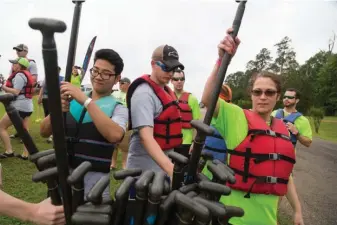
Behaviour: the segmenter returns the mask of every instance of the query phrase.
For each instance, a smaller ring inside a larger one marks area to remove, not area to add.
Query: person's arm
[[[116,106],[116,109],[122,107],[121,111],[123,112],[119,113],[119,116],[124,124],[124,128],[109,117],[92,101],[93,102],[90,102],[87,108],[87,111],[92,119],[92,120],[95,125],[95,126],[102,136],[107,140],[112,143],[118,142],[121,141],[124,136],[126,122],[128,118],[128,115],[127,108],[123,106]]]
[[[293,210],[294,214],[294,225],[303,225],[303,219],[300,201],[297,193],[295,184],[292,177],[289,178],[288,187],[287,185],[288,189],[286,196],[286,197],[290,204]]]
[[[9,93],[16,95],[19,95],[21,91],[27,82],[25,75],[21,74],[23,73],[20,73],[16,74],[12,81],[13,83],[13,88],[10,88],[5,86],[4,85],[2,89],[6,92]]]
[[[209,108],[209,105],[211,101],[213,91],[215,88],[216,82],[216,78],[219,68],[219,66],[220,65],[216,64],[213,69],[205,84],[203,93],[201,101],[205,106],[207,108]],[[216,119],[217,118],[219,110],[219,102],[218,100],[213,115]]]
[[[311,139],[307,137],[302,135],[299,133],[297,136],[298,141],[303,145],[307,147],[311,147],[310,146],[312,142],[312,141]]]
[[[222,40],[218,46],[218,52],[219,60],[221,60],[224,55],[225,51],[226,52],[234,56],[237,48],[240,43],[240,41],[237,37],[235,40],[229,35],[232,30],[232,28],[231,28],[227,30],[227,36]],[[216,81],[216,77],[220,66],[217,62],[213,69],[210,76],[208,78],[205,85],[202,97],[202,103],[208,108],[211,101],[213,90],[215,89]],[[218,100],[213,116],[216,118],[218,114],[219,110],[219,102]]]
[[[49,199],[37,204],[30,203],[23,201],[11,196],[0,190],[0,214],[5,216],[12,217],[19,219],[23,221],[28,221],[36,224],[43,225],[61,225],[65,224],[65,220],[64,215],[63,206],[53,206]]]
[[[100,134],[111,143],[119,142],[124,136],[124,129],[120,126],[104,113],[94,102],[90,102],[87,108],[87,111],[92,119],[92,120]],[[62,82],[61,88],[61,92],[63,96],[70,96],[82,105],[89,98],[79,88],[67,82]]]
[[[30,61],[29,72],[31,73],[33,80],[33,84],[35,85],[38,79],[38,72],[36,63],[32,61]]]
[[[306,118],[306,122],[304,119],[302,122],[300,127],[297,127],[296,125],[289,122],[286,124],[288,129],[292,132],[292,134],[296,135],[298,141],[303,145],[309,148],[312,142],[311,138],[312,136],[311,128],[308,120]]]
[[[167,157],[156,141],[153,136],[153,128],[151,127],[144,127],[139,129],[139,133],[141,141],[145,149],[156,163],[172,178],[173,174],[173,168],[174,166],[170,159]]]
[[[18,94],[22,91],[14,88],[11,88],[4,86],[6,85],[3,86],[2,87],[2,91],[3,89],[6,93],[10,93],[16,95],[20,95]]]

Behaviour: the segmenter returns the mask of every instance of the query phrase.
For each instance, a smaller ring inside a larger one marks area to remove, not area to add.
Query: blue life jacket
[[[205,140],[205,144],[203,150],[203,151],[211,153],[213,155],[214,159],[217,159],[226,164],[226,160],[227,148],[225,141],[215,127],[211,126],[215,131],[214,135],[212,136],[207,136]]]
[[[115,148],[115,144],[111,143],[104,138],[97,129],[86,109],[76,101],[72,100],[70,103],[70,110],[67,114],[67,135],[66,133],[67,141],[67,148],[69,152],[70,160],[70,167],[75,168],[83,162],[88,160],[92,165],[92,171],[108,173],[110,171],[110,167],[112,155]],[[121,103],[116,101],[111,95],[98,99],[100,100],[92,101],[109,117],[111,117],[116,106]]]
[[[283,109],[278,109],[276,113],[275,118],[282,119],[285,124],[289,122],[293,124],[294,124],[296,119],[301,116],[303,115],[299,112],[290,113],[288,116],[284,117],[284,113]],[[291,138],[291,142],[292,142],[295,148],[297,141],[297,137],[289,131],[290,133]]]

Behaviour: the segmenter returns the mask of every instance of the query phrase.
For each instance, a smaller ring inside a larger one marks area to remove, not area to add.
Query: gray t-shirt
[[[33,112],[33,103],[32,99],[27,98],[23,95],[25,94],[21,94],[17,96],[16,100],[12,102],[12,104],[18,111],[27,112]],[[17,73],[13,79],[12,82],[13,84],[13,88],[18,90],[22,90],[27,83],[27,80],[26,76],[22,73]]]
[[[126,125],[128,121],[128,109],[124,106],[120,104],[118,104],[115,109],[112,115],[111,119],[121,127],[122,127],[125,133],[126,130]],[[107,175],[107,173],[97,172],[89,172],[85,175],[84,179],[85,189],[85,196],[87,195],[92,188],[103,176]],[[109,197],[109,191],[110,187],[108,186],[105,190],[103,194],[104,199]]]
[[[145,149],[141,141],[139,134],[139,128],[146,127],[146,126],[153,127],[154,125],[154,119],[159,116],[162,111],[163,107],[159,99],[156,95],[151,87],[146,83],[141,83],[136,89],[133,94],[131,98],[131,116],[133,133],[130,140],[128,157],[127,160],[127,168],[140,168],[146,170],[160,171],[164,172],[156,162],[152,158]],[[173,150],[166,150],[164,154],[167,154]]]

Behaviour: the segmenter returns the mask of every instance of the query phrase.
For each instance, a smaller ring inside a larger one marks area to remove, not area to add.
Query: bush
[[[237,103],[237,105],[241,107],[243,109],[251,109],[252,105],[251,101],[247,100],[238,100]]]
[[[315,132],[317,133],[319,132],[319,128],[322,120],[323,120],[325,113],[323,108],[319,108],[311,107],[308,112],[309,117],[313,120],[314,124]]]

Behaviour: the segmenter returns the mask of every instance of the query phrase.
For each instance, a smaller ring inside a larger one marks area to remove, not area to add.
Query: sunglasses
[[[285,99],[295,99],[295,96],[286,96],[286,95],[282,98]]]
[[[168,68],[166,65],[159,61],[156,61],[155,64],[161,68],[164,72],[170,72],[174,70],[176,68]]]
[[[174,81],[185,81],[185,78],[183,77],[178,77],[180,78],[174,77],[171,79]]]
[[[255,89],[257,90],[253,90],[251,91],[252,95],[257,96],[262,96],[260,95],[264,94],[268,97],[270,97],[274,96],[277,92],[276,90],[271,90],[269,89],[265,91],[259,90],[261,89]]]

